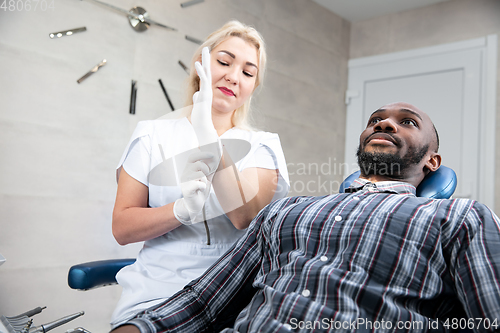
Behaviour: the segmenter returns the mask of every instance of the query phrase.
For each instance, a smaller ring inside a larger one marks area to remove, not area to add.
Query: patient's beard
[[[394,179],[404,179],[408,171],[413,166],[421,162],[428,150],[429,145],[426,145],[419,149],[415,147],[410,147],[407,153],[403,156],[399,156],[398,154],[365,152],[361,150],[359,146],[357,152],[358,164],[360,168],[361,176],[365,177],[373,175],[384,176]]]

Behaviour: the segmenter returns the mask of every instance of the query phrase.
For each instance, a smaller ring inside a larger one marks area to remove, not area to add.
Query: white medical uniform
[[[199,276],[223,254],[224,254],[245,231],[236,229],[224,213],[212,188],[205,205],[211,243],[207,246],[207,233],[204,223],[199,223],[188,226],[183,225],[163,235],[151,240],[145,241],[135,263],[120,270],[116,278],[123,289],[121,297],[110,321],[113,327],[131,318],[138,312],[161,302],[183,288],[188,283]],[[149,187],[149,207],[159,207],[175,201],[182,196],[178,181],[187,157],[198,145],[193,127],[186,117],[179,119],[164,119],[139,122],[125,151],[118,166],[118,174],[122,166],[129,175]],[[239,171],[253,167],[279,170],[279,180],[273,200],[285,197],[289,188],[288,172],[278,135],[273,133],[250,131],[232,128],[220,137],[224,146],[232,144],[233,152],[229,155],[239,155],[234,162]],[[249,149],[248,153],[243,157],[244,152]]]

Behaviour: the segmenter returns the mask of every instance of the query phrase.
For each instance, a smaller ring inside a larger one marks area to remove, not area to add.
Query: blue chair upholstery
[[[416,195],[419,197],[424,197],[434,199],[447,199],[451,197],[455,190],[457,185],[457,178],[455,173],[452,169],[442,165],[439,169],[428,174],[416,189]],[[361,171],[356,171],[345,179],[340,186],[339,192],[344,193],[346,188],[350,186],[355,179],[359,177]]]
[[[86,290],[113,284],[117,284],[115,277],[118,271],[122,268],[135,262],[135,259],[115,259],[111,260],[106,260],[83,263],[71,267],[68,273],[68,285],[73,289],[82,290]]]

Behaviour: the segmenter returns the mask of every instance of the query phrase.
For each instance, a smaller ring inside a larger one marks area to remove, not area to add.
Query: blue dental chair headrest
[[[416,189],[416,195],[419,197],[424,197],[434,199],[447,199],[451,197],[455,190],[457,185],[457,178],[455,173],[452,169],[442,165],[439,169],[428,174]],[[361,171],[356,171],[345,179],[341,185],[338,193],[344,193],[346,188],[348,188],[355,179],[359,177]]]

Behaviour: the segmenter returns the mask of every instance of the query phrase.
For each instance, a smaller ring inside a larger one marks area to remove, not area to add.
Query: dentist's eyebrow
[[[222,50],[218,52],[221,52],[226,53],[228,55],[232,58],[234,59],[237,57],[234,54],[226,50]],[[246,62],[246,65],[252,66],[258,69],[258,66],[251,62]]]

